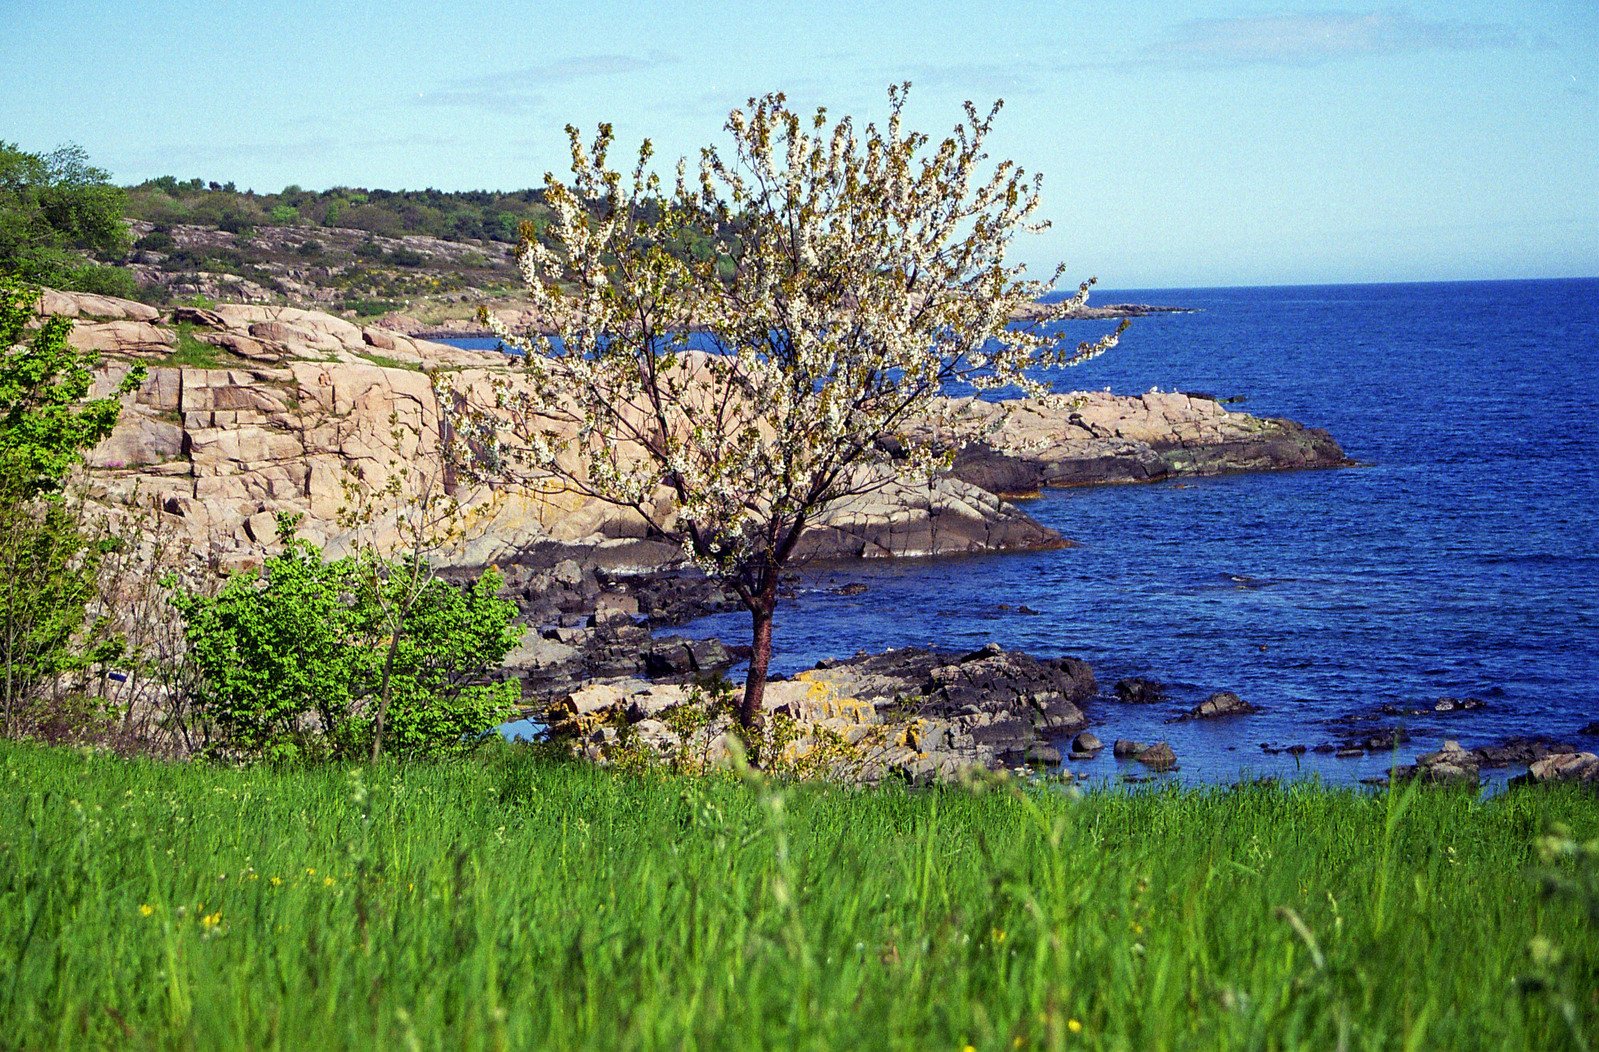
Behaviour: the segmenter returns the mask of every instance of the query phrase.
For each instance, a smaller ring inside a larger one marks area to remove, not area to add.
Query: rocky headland
[[[128,398],[117,431],[90,457],[90,489],[107,507],[139,509],[148,527],[175,537],[216,570],[255,564],[273,548],[277,513],[300,514],[302,533],[336,551],[352,542],[339,523],[352,471],[374,492],[397,480],[388,515],[402,517],[419,466],[450,475],[441,455],[444,421],[434,375],[447,371],[454,392],[515,380],[516,361],[496,352],[467,351],[317,311],[257,304],[158,309],[128,300],[51,292],[39,309],[74,318],[73,342],[103,354],[96,389],[110,391],[137,362],[148,369],[146,382]],[[952,471],[932,484],[891,486],[833,507],[807,539],[806,559],[826,561],[1046,549],[1071,543],[1010,501],[1048,487],[1132,483],[1230,472],[1343,466],[1351,463],[1327,432],[1238,412],[1205,395],[1153,391],[1133,396],[1094,392],[997,403],[967,398],[942,405],[916,436],[959,449]],[[742,659],[738,647],[661,636],[659,630],[733,603],[719,587],[685,566],[677,549],[650,533],[643,520],[557,486],[458,486],[464,529],[436,558],[451,573],[498,564],[530,630],[504,671],[521,680],[528,713],[552,727],[569,729],[579,749],[604,753],[612,733],[651,719]],[[1088,724],[1083,708],[1097,692],[1091,669],[1072,658],[1046,660],[989,649],[966,655],[903,651],[830,663],[791,681],[774,682],[767,704],[800,726],[796,740],[839,737],[875,743],[870,776],[943,777],[965,767],[1061,763],[1060,745]],[[1164,744],[1145,748],[1150,769],[1171,767]],[[671,737],[648,725],[632,736],[670,744]]]
[[[157,309],[146,304],[100,296],[46,292],[40,311],[74,318],[73,342],[103,355],[97,388],[110,391],[136,362],[147,366],[148,379],[127,401],[117,431],[91,455],[91,481],[105,500],[138,503],[225,564],[248,563],[272,542],[275,513],[301,513],[305,532],[315,540],[337,542],[345,479],[354,468],[376,489],[400,466],[433,465],[441,476],[449,473],[440,455],[444,418],[431,374],[448,371],[454,391],[470,391],[516,375],[515,361],[495,352],[466,351],[312,310],[254,304]],[[1153,481],[1187,475],[1348,465],[1336,441],[1322,431],[1234,412],[1208,396],[1155,392],[1133,396],[1095,392],[998,403],[969,399],[953,402],[934,440],[963,446],[953,471],[930,486],[891,485],[870,495],[839,502],[808,536],[806,557],[817,559],[924,556],[1055,547],[1068,543],[1004,498],[1036,493],[1041,487]],[[573,557],[590,561],[596,549],[622,548],[635,567],[663,569],[676,564],[672,550],[653,542],[642,520],[567,490],[550,487],[462,487],[458,497],[476,521],[471,537],[441,554],[444,562],[467,567],[503,563],[541,542],[572,546]]]

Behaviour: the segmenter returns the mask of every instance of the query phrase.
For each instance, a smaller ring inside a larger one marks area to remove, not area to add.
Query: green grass
[[[180,323],[174,327],[177,340],[174,350],[157,364],[168,366],[213,369],[230,368],[244,363],[242,359],[196,337],[192,323]]]
[[[370,771],[173,766],[3,743],[0,750],[0,1045],[7,1047],[383,1048],[570,1047],[963,1048],[1570,1048],[1599,1031],[1599,941],[1580,902],[1542,895],[1535,841],[1555,821],[1588,838],[1599,834],[1599,808],[1591,792],[1517,791],[1487,802],[1450,790],[1371,795],[1306,787],[1072,795],[1058,790],[859,790],[609,774],[507,747],[468,763]]]
[[[374,352],[358,352],[360,356],[380,367],[390,369],[396,369],[420,372],[424,371],[421,363],[402,360]]]

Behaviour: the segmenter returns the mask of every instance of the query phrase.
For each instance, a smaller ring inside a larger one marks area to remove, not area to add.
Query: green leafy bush
[[[159,227],[152,230],[134,242],[133,246],[135,250],[158,252],[169,252],[176,248],[176,243],[170,232]]]
[[[491,568],[463,590],[432,576],[424,563],[380,560],[369,554],[328,561],[314,544],[295,536],[292,517],[278,520],[282,553],[267,560],[262,570],[237,574],[213,597],[178,590],[174,595],[202,679],[200,708],[217,726],[224,750],[243,757],[276,760],[322,757],[353,758],[370,750],[378,712],[388,696],[383,750],[401,757],[439,756],[468,751],[509,714],[519,692],[516,682],[483,682],[519,638],[521,629],[511,625],[516,605],[496,598],[501,576]]]
[[[74,675],[118,656],[122,646],[89,611],[96,596],[101,565],[113,542],[89,518],[80,501],[57,499],[20,499],[10,484],[0,484],[0,727],[7,737],[38,736],[50,739],[69,738],[95,715]]]
[[[73,324],[69,318],[51,317],[31,333],[39,291],[15,278],[0,275],[0,476],[9,499],[27,499],[58,490],[69,472],[81,461],[82,453],[110,435],[121,408],[118,396],[88,400],[98,354],[76,350],[67,339]],[[137,366],[128,373],[116,395],[130,391],[144,380],[145,370]]]
[[[410,249],[400,248],[391,251],[385,256],[386,261],[396,266],[407,267],[418,267],[424,265],[427,261],[427,257],[421,253]]]
[[[62,496],[60,491],[85,452],[112,432],[120,409],[118,396],[88,399],[97,355],[77,350],[68,342],[72,321],[54,316],[30,331],[39,290],[0,275],[0,728],[10,737],[60,725],[73,693],[64,677],[111,657],[118,644],[95,625],[88,609],[96,594],[100,564],[112,541],[79,501]],[[142,366],[129,371],[115,395],[132,390],[144,379]]]

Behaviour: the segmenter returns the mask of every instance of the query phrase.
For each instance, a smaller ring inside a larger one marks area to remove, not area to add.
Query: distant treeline
[[[521,223],[529,222],[539,229],[549,221],[542,190],[492,191],[389,190],[340,187],[315,192],[291,185],[274,194],[238,189],[234,184],[164,176],[127,188],[127,217],[162,225],[186,223],[214,227],[237,233],[261,226],[317,226],[359,229],[383,236],[424,235],[446,240],[476,239],[516,243]]]

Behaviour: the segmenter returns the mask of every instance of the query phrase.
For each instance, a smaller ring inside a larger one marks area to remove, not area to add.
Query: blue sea
[[[965,650],[993,641],[1039,655],[1076,655],[1093,664],[1105,694],[1120,676],[1150,676],[1172,687],[1170,703],[1135,707],[1103,697],[1088,707],[1099,737],[1171,741],[1188,782],[1311,773],[1337,783],[1380,774],[1393,759],[1389,752],[1353,759],[1264,753],[1259,746],[1320,745],[1366,730],[1403,724],[1414,739],[1400,750],[1405,761],[1451,737],[1473,747],[1520,734],[1549,733],[1596,749],[1599,739],[1576,735],[1599,711],[1599,279],[1101,292],[1095,302],[1139,302],[1192,308],[1194,312],[1140,317],[1108,356],[1053,377],[1056,389],[1183,390],[1246,398],[1237,409],[1327,428],[1362,467],[1052,492],[1025,504],[1028,513],[1079,542],[1067,550],[944,560],[906,560],[806,570],[798,595],[778,611],[774,671],[792,674],[824,658],[914,644]],[[1169,724],[1167,719],[1218,689],[1231,689],[1264,710],[1256,716]],[[1482,699],[1480,710],[1345,725],[1338,720],[1392,706],[1429,709],[1446,696]],[[700,620],[677,632],[742,641],[749,632],[745,614],[725,614]],[[1108,748],[1101,759],[1072,767],[1093,777],[1116,773]],[[1085,339],[1110,324],[1076,322]],[[833,594],[852,582],[868,586],[859,596]]]

